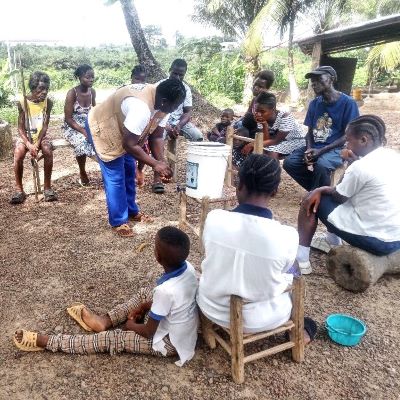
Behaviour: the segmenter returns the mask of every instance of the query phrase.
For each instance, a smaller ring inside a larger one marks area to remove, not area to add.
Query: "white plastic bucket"
[[[195,143],[188,144],[186,178],[186,194],[195,198],[209,197],[213,199],[222,197],[224,180],[231,148],[230,146],[220,143],[209,142]]]

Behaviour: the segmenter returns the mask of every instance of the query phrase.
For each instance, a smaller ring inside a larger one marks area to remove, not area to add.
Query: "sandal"
[[[90,181],[86,182],[87,183],[83,182],[80,178],[78,181],[78,184],[82,187],[89,187],[91,186]]]
[[[26,194],[23,192],[17,192],[13,194],[10,200],[10,204],[14,204],[14,205],[18,204],[22,204],[25,200],[26,198]]]
[[[53,189],[48,189],[44,190],[44,201],[46,202],[50,202],[57,201],[58,199],[58,197],[56,193]]]
[[[159,183],[154,183],[152,186],[152,192],[158,194],[163,194],[165,192],[165,188],[163,183],[161,182],[157,182]]]
[[[74,320],[85,330],[92,333],[92,329],[83,321],[82,316],[82,309],[87,307],[81,303],[77,303],[72,306],[68,308],[67,307],[67,312],[71,317]]]
[[[112,227],[112,230],[121,237],[130,237],[134,236],[134,233],[132,229],[128,224],[125,223],[121,225],[116,227]]]
[[[22,329],[17,331],[16,331],[13,338],[14,344],[19,350],[30,352],[38,351],[42,351],[45,349],[44,348],[37,346],[37,333],[35,332],[29,331]],[[21,341],[19,342],[16,338],[17,333],[19,332],[22,331],[23,335]]]
[[[129,216],[129,220],[130,220],[133,222],[137,222],[150,223],[154,222],[154,218],[144,213],[139,212],[139,213],[133,216]]]

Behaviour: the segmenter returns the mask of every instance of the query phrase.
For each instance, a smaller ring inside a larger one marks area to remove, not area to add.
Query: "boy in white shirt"
[[[373,115],[363,115],[349,123],[346,130],[346,145],[347,149],[343,151],[342,157],[350,162],[342,181],[335,187],[326,186],[318,188],[310,192],[303,200],[298,219],[299,245],[296,259],[303,274],[307,274],[312,272],[309,256],[311,241],[316,230],[318,219],[328,228],[327,240],[329,245],[339,245],[341,238],[353,246],[379,256],[387,255],[400,249],[400,187],[398,183],[398,172],[400,168],[400,155],[397,151],[382,147],[386,144],[385,131],[385,125],[382,119]]]
[[[189,237],[179,229],[168,225],[157,232],[155,243],[155,255],[158,263],[162,265],[165,272],[157,281],[155,289],[147,288],[140,290],[138,294],[127,302],[116,307],[103,316],[94,314],[82,304],[75,305],[67,309],[70,316],[85,330],[98,333],[83,335],[45,335],[23,330],[17,330],[14,337],[14,343],[20,350],[29,351],[49,350],[55,352],[59,351],[74,354],[86,354],[108,352],[112,354],[124,352],[147,354],[159,356],[172,356],[178,354],[180,359],[175,363],[180,366],[193,357],[197,340],[198,314],[195,299],[198,284],[193,266],[186,261],[190,248]],[[106,330],[124,324],[122,329]]]

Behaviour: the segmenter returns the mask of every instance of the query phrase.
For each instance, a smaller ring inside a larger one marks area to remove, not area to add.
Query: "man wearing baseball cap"
[[[321,66],[306,74],[305,78],[311,80],[311,85],[317,97],[310,102],[304,123],[308,128],[305,147],[297,149],[285,159],[283,167],[290,176],[304,188],[309,191],[322,186],[329,186],[332,172],[343,163],[340,154],[345,142],[344,132],[348,123],[359,116],[358,106],[352,98],[334,89],[334,83],[337,79],[336,71],[331,66]]]

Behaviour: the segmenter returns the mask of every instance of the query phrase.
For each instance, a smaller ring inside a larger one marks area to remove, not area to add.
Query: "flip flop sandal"
[[[23,192],[17,192],[13,194],[10,200],[10,204],[21,204],[25,201],[26,197],[26,194]]]
[[[128,237],[133,237],[134,235],[132,228],[126,223],[116,227],[112,227],[112,230],[118,235],[125,238]]]
[[[53,189],[46,189],[48,190],[44,190],[44,201],[46,202],[50,202],[57,201],[58,199],[58,197],[56,193]]]
[[[80,179],[79,178],[78,183],[81,187],[89,187],[91,186],[90,181],[86,183],[85,183]]]
[[[152,186],[152,192],[158,194],[163,194],[165,192],[165,188],[163,184],[164,183],[159,182],[158,183],[154,183]]]
[[[140,213],[140,212],[134,216],[130,216],[129,219],[134,222],[137,222],[150,223],[154,222],[154,218],[144,213]]]
[[[92,329],[83,321],[82,316],[82,312],[83,308],[87,308],[81,303],[76,303],[76,304],[68,308],[67,307],[67,312],[71,317],[74,320],[85,330],[92,333]]]
[[[30,352],[38,351],[42,351],[45,350],[44,348],[37,346],[37,333],[35,332],[29,331],[22,329],[17,331],[16,331],[13,339],[14,343],[15,346],[20,350]],[[20,342],[16,339],[16,334],[21,330],[23,334],[22,338]]]

